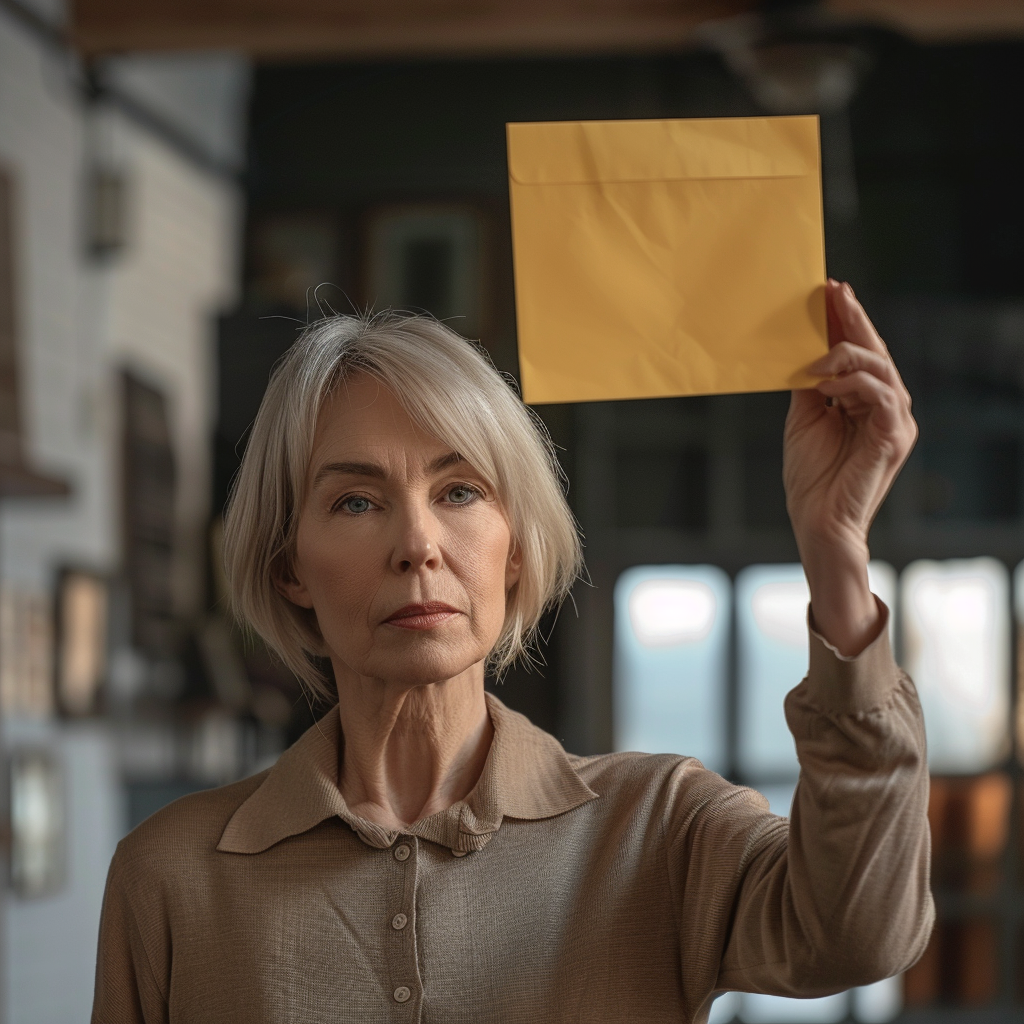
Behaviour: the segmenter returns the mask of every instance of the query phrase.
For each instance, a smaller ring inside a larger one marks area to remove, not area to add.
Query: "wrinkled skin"
[[[483,697],[484,661],[500,636],[508,592],[518,579],[521,564],[503,510],[487,480],[450,448],[418,427],[395,397],[371,377],[355,374],[341,385],[321,410],[299,520],[295,553],[277,586],[291,601],[315,613],[336,678],[345,744],[340,786],[353,811],[395,829],[450,805],[470,791],[483,766],[492,733]],[[439,602],[444,609],[403,615],[402,610]]]

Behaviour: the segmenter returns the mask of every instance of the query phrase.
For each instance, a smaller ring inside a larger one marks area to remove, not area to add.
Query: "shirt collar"
[[[221,852],[253,854],[263,852],[287,837],[303,833],[335,815],[348,823],[364,842],[379,849],[391,846],[400,834],[413,835],[443,845],[460,854],[484,848],[506,817],[536,821],[562,814],[598,797],[577,774],[559,742],[488,693],[485,697],[495,733],[478,784],[465,799],[400,831],[389,830],[350,812],[338,786],[339,754],[342,736],[337,706],[284,752],[256,790],[235,811],[224,830],[217,848]]]

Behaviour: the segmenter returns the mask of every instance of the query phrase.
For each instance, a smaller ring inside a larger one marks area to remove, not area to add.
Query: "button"
[[[410,857],[411,851],[409,845],[403,843],[395,848],[394,855],[395,859],[401,862],[405,861]]]
[[[397,913],[392,919],[391,924],[393,928],[398,931],[403,930],[406,926],[408,922],[408,917],[402,913]]]
[[[461,850],[452,850],[452,856],[459,858],[466,856],[469,851]]]
[[[393,995],[396,1002],[401,1003],[407,1002],[411,996],[411,990],[406,986],[399,986],[394,991]]]

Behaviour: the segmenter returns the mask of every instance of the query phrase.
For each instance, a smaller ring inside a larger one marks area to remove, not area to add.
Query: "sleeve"
[[[144,945],[136,917],[129,900],[123,849],[119,846],[108,873],[100,924],[92,1024],[165,1024],[168,1020],[167,1000],[157,981],[150,955]]]
[[[710,987],[804,997],[824,995],[891,976],[911,966],[924,952],[935,916],[929,886],[930,836],[927,818],[928,778],[923,717],[912,682],[895,664],[888,644],[887,613],[879,636],[856,658],[842,658],[820,637],[812,632],[809,674],[786,698],[786,717],[795,742],[801,770],[790,821],[771,815],[759,794],[723,782],[703,784],[703,794],[670,832],[669,868],[675,892],[699,891],[708,895],[698,923],[712,958],[705,977],[718,976]],[[700,941],[692,913],[679,916],[684,951]]]

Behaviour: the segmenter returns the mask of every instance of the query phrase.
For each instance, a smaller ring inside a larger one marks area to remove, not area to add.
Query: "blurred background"
[[[0,1018],[10,1024],[76,1024],[89,1018],[100,899],[112,848],[126,831],[173,798],[263,769],[320,714],[256,640],[241,635],[226,616],[220,562],[221,512],[272,365],[310,318],[372,306],[428,310],[485,345],[499,369],[518,373],[503,125],[509,121],[820,113],[829,274],[851,280],[888,342],[914,396],[922,438],[873,531],[872,585],[893,611],[893,642],[921,690],[929,730],[937,926],[924,960],[900,979],[822,1000],[798,1001],[726,994],[715,1004],[714,1024],[1024,1020],[1024,672],[1018,658],[1024,602],[1024,7],[1016,0],[836,0],[822,4],[692,0],[420,0],[0,0],[0,727],[5,875],[0,914]],[[503,699],[582,754],[619,749],[684,752],[767,795],[776,811],[787,814],[798,769],[781,702],[806,669],[805,589],[780,485],[785,394],[542,407],[570,481],[570,500],[586,535],[591,582],[546,630],[545,668],[491,684]]]

